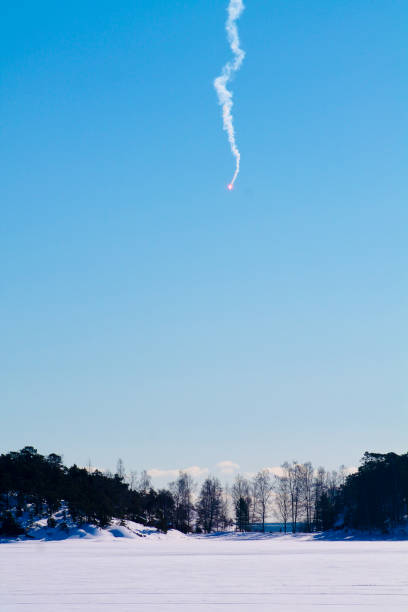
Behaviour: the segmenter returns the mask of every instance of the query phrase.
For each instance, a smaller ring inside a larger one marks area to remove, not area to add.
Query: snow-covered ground
[[[314,611],[327,609],[340,610],[408,611],[408,541],[339,541],[321,540],[306,536],[265,536],[261,534],[209,536],[184,536],[172,531],[166,536],[153,532],[144,537],[117,526],[112,530],[59,541],[28,541],[0,544],[0,611],[5,612],[23,610],[43,612],[75,610],[88,612],[146,610],[240,610]]]

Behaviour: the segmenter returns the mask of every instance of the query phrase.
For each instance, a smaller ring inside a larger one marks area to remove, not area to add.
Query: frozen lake
[[[83,610],[88,612],[146,610],[255,610],[314,611],[327,608],[338,611],[363,610],[408,611],[408,541],[319,541],[306,537],[248,535],[242,537],[235,535],[219,537],[180,537],[176,535],[155,539],[133,539],[109,537],[55,542],[23,542],[0,545],[0,608],[2,612],[26,610],[44,612]]]

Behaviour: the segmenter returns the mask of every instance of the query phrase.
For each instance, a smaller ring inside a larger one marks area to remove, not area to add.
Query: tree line
[[[0,535],[15,536],[23,534],[28,526],[40,518],[47,518],[49,527],[55,527],[54,513],[62,509],[66,519],[58,527],[65,529],[69,520],[76,524],[89,523],[104,527],[114,518],[133,521],[157,528],[165,532],[171,527],[185,533],[218,531],[233,528],[242,531],[249,531],[255,528],[265,531],[267,523],[272,517],[280,523],[282,531],[324,531],[337,528],[378,529],[385,531],[404,522],[408,512],[408,455],[365,453],[357,472],[347,475],[344,468],[330,472],[321,467],[315,469],[311,463],[285,462],[276,474],[264,469],[249,479],[238,474],[231,486],[223,486],[218,478],[210,475],[198,486],[188,473],[181,471],[178,477],[165,488],[155,490],[146,472],[126,474],[123,461],[119,460],[115,474],[75,466],[65,467],[59,454],[41,455],[34,447],[26,446],[22,450],[0,455]]]

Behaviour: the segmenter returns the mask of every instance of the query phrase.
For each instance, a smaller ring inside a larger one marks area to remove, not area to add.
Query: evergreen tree
[[[250,531],[251,529],[249,517],[249,503],[248,498],[240,497],[237,501],[235,506],[235,510],[236,526],[239,531]]]
[[[202,485],[197,506],[198,522],[198,526],[204,531],[208,533],[218,528],[222,520],[223,508],[223,491],[220,481],[216,478],[212,477],[205,480]]]

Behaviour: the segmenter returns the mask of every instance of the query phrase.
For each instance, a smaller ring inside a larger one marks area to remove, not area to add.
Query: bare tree
[[[220,527],[224,530],[227,528],[232,526],[233,520],[229,517],[231,516],[230,509],[231,495],[230,488],[228,484],[226,484],[223,489],[222,504],[221,514],[220,521]]]
[[[327,494],[332,501],[336,497],[337,491],[343,480],[343,474],[334,470],[327,473],[327,479],[326,483],[327,489]]]
[[[191,476],[186,472],[180,471],[179,475],[176,481],[170,483],[170,489],[173,495],[174,501],[175,528],[185,533],[191,532],[194,512],[193,495],[195,484]]]
[[[302,509],[303,509],[306,525],[306,531],[312,532],[314,507],[314,472],[312,464],[309,462],[299,465],[299,472],[301,495]]]
[[[136,470],[132,470],[130,471],[129,480],[129,486],[131,490],[137,490],[138,486],[138,473]]]
[[[234,482],[231,488],[231,494],[234,505],[240,497],[247,498],[251,498],[251,489],[249,480],[240,474],[237,474],[235,478]]]
[[[283,525],[284,531],[286,534],[287,530],[287,524],[290,518],[291,510],[291,498],[290,493],[289,480],[287,475],[280,476],[275,476],[275,493],[276,509],[276,513],[280,521]]]
[[[314,520],[316,529],[321,530],[325,530],[329,528],[333,525],[336,501],[338,497],[339,490],[344,484],[346,480],[346,470],[345,466],[340,466],[339,471],[334,470],[330,472],[324,470],[324,468],[318,468],[315,480],[315,518]]]
[[[302,491],[301,466],[295,460],[290,464],[286,461],[282,466],[283,471],[288,480],[290,499],[290,506],[292,529],[293,534],[297,531],[297,525],[301,511]]]
[[[322,527],[321,504],[321,500],[323,495],[327,490],[327,476],[326,472],[324,468],[320,466],[317,470],[314,481],[314,524],[316,529],[320,530]]]
[[[254,505],[256,509],[256,513],[262,524],[262,531],[265,532],[265,521],[270,505],[272,493],[272,484],[270,472],[264,469],[257,473],[253,480],[254,500]]]
[[[338,481],[338,486],[344,486],[347,478],[347,469],[345,465],[343,464],[339,466]]]
[[[253,479],[248,480],[249,486],[248,508],[249,516],[249,521],[251,525],[258,522],[259,515],[256,491],[256,487],[255,478],[251,478]]]
[[[124,479],[125,475],[125,468],[123,460],[120,457],[117,462],[116,473],[116,474],[119,478]]]
[[[142,470],[139,481],[137,487],[138,485],[138,491],[143,494],[143,493],[147,493],[152,487],[152,483],[151,479],[146,470]]]

